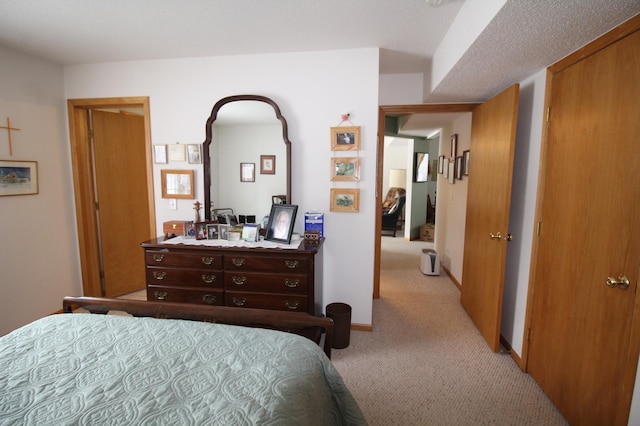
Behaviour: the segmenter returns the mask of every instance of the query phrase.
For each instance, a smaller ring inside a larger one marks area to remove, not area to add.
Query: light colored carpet
[[[567,425],[566,421],[530,376],[522,372],[509,355],[492,352],[459,303],[460,291],[444,273],[437,277],[425,276],[419,270],[421,249],[432,246],[419,241],[409,242],[400,238],[382,237],[381,298],[373,301],[373,332],[351,331],[350,344],[346,349],[333,349],[332,360],[359,404],[370,425]]]

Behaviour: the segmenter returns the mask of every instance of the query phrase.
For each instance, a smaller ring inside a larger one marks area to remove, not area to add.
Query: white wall
[[[463,283],[462,269],[463,259],[468,182],[469,176],[463,176],[462,180],[455,179],[453,184],[442,174],[438,174],[438,194],[436,212],[436,250],[440,255],[442,265],[448,269],[451,274],[459,283]],[[451,123],[450,127],[443,129],[440,141],[440,156],[444,155],[447,160],[454,160],[451,156],[451,136],[457,133],[457,156],[461,156],[463,151],[470,149],[471,113],[463,115]]]
[[[514,352],[521,356],[524,336],[524,325],[534,229],[537,187],[540,157],[546,77],[546,70],[542,70],[520,83],[520,87],[512,188],[509,231],[515,239],[508,243],[504,286],[501,334],[510,344]]]
[[[226,96],[240,94],[258,94],[272,98],[279,106],[288,123],[292,150],[292,200],[300,207],[294,231],[303,232],[303,212],[312,210],[325,212],[325,241],[323,249],[323,267],[324,289],[322,303],[343,302],[352,305],[352,323],[368,325],[372,323],[373,260],[375,207],[375,188],[378,88],[378,49],[357,49],[307,53],[216,57],[78,65],[65,67],[65,97],[70,98],[150,96],[151,131],[152,143],[201,143],[205,137],[205,122],[215,102]],[[330,127],[339,125],[341,114],[350,113],[350,122],[361,127],[361,179],[356,185],[350,182],[334,183],[329,180],[330,158]],[[177,211],[169,209],[169,201],[160,197],[159,166],[154,165],[156,215],[158,235],[162,233],[162,222],[169,220],[193,220],[192,204],[180,200]],[[360,188],[360,213],[329,213],[329,191],[334,187]],[[196,169],[196,192],[199,200],[203,201],[202,167],[186,164],[181,167]],[[351,70],[345,77],[344,68]]]
[[[38,161],[39,193],[35,195],[11,196],[0,197],[0,306],[0,335],[62,308],[62,296],[80,294],[81,285],[68,139],[65,133],[66,109],[63,90],[63,70],[60,66],[0,47],[0,123],[6,127],[6,118],[10,117],[12,126],[21,129],[12,133],[13,155],[9,155],[8,136],[6,129],[0,129],[0,159],[14,161]]]

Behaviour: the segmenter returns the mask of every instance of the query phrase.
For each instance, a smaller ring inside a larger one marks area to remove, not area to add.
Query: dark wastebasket
[[[326,316],[334,320],[334,330],[332,348],[337,349],[341,349],[346,348],[349,344],[350,339],[351,317],[351,306],[344,303],[332,303],[326,306]]]

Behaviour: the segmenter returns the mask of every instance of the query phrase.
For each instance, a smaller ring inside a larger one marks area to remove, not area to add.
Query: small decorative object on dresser
[[[304,236],[305,246],[318,246],[321,239],[320,232],[318,231],[305,231]]]

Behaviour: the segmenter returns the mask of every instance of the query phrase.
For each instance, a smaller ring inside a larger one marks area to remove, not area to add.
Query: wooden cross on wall
[[[9,150],[9,155],[12,156],[12,139],[11,132],[12,130],[17,131],[21,130],[18,128],[11,127],[11,122],[9,117],[7,117],[7,126],[0,126],[0,129],[7,129],[8,134]]]

